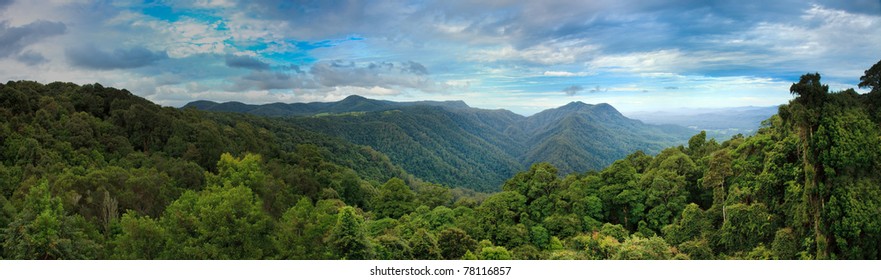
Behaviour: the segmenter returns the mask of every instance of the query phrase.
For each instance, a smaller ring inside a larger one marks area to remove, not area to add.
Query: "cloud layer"
[[[397,100],[434,99],[462,99],[474,106],[511,109],[525,114],[577,100],[593,103],[607,102],[625,111],[686,104],[704,107],[780,104],[791,98],[786,88],[804,72],[820,72],[833,89],[853,88],[862,72],[881,58],[881,1],[736,1],[561,1],[310,1],[303,3],[278,0],[245,0],[114,2],[93,0],[48,2],[0,0],[0,79],[90,82],[129,88],[135,93],[166,105],[178,106],[192,99],[235,100],[256,102],[332,100],[352,93]]]
[[[46,38],[60,35],[65,33],[66,29],[66,25],[62,23],[40,20],[20,26],[10,26],[9,22],[5,21],[0,21],[0,58],[5,58],[12,57],[30,64],[35,64],[45,61],[45,58],[40,54],[29,50],[23,51],[31,45],[37,43]],[[9,5],[12,1],[7,1],[6,3],[0,2],[0,10],[6,5]]]
[[[84,46],[70,48],[66,50],[66,56],[73,66],[81,67],[90,69],[103,70],[135,68],[146,66],[168,57],[164,51],[154,52],[142,47],[124,48],[118,48],[110,50],[105,50],[93,45],[86,45]]]

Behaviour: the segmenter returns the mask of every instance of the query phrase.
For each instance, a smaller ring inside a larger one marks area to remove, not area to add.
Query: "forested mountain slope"
[[[225,103],[206,106],[203,101],[190,103],[186,106],[219,111],[250,112],[255,114],[274,115],[263,113],[276,107],[301,108],[288,110],[288,115],[298,116],[311,112],[313,116],[288,118],[289,123],[343,139],[361,145],[369,146],[388,155],[391,160],[418,177],[434,182],[486,191],[496,191],[504,179],[536,162],[551,162],[565,173],[598,170],[607,166],[615,160],[635,151],[641,150],[653,155],[665,147],[681,144],[696,131],[671,125],[667,126],[648,125],[625,117],[608,104],[591,105],[575,102],[559,108],[546,110],[530,117],[524,117],[505,110],[488,110],[469,107],[460,101],[432,102],[396,102],[366,99],[359,96],[351,96],[338,102],[253,105]]]
[[[335,114],[351,112],[370,112],[387,110],[401,107],[421,105],[449,107],[450,108],[469,108],[463,101],[428,101],[406,102],[395,102],[389,101],[368,99],[357,95],[353,95],[336,102],[287,103],[275,103],[260,105],[245,104],[240,102],[229,102],[219,103],[203,100],[191,102],[183,106],[184,108],[191,107],[202,110],[211,111],[246,113],[264,116],[307,116],[319,114]]]
[[[289,123],[301,126],[311,130],[342,138],[357,144],[370,146],[386,154],[394,161],[411,173],[430,182],[438,182],[453,186],[472,187],[486,191],[495,191],[503,181],[524,168],[516,160],[516,152],[524,148],[519,142],[511,141],[502,133],[476,117],[457,113],[434,106],[412,106],[386,111],[357,114],[289,119]]]
[[[287,123],[239,114],[218,114],[158,107],[125,91],[91,85],[56,83],[11,82],[0,86],[0,242],[0,257],[9,259],[624,259],[881,259],[881,161],[881,61],[863,75],[860,86],[871,89],[866,95],[850,90],[831,93],[818,74],[806,74],[789,89],[796,96],[751,137],[737,136],[720,143],[700,133],[690,138],[687,146],[670,147],[654,155],[635,151],[598,172],[575,173],[562,177],[552,164],[538,163],[504,181],[501,192],[478,194],[422,182],[396,169],[376,151],[303,132]],[[289,138],[315,142],[310,144],[293,143]],[[205,164],[215,151],[220,153],[215,161]]]
[[[63,193],[68,207],[82,208],[81,213],[88,218],[101,218],[105,223],[110,221],[102,209],[115,205],[122,209],[132,209],[141,214],[156,215],[182,192],[204,188],[206,172],[217,172],[217,160],[225,153],[240,155],[251,153],[263,155],[267,169],[277,180],[254,190],[261,196],[273,197],[278,201],[267,201],[263,206],[276,215],[288,207],[278,208],[300,195],[317,200],[325,189],[334,189],[335,195],[356,196],[338,187],[342,179],[357,183],[354,188],[361,189],[361,183],[375,185],[396,177],[411,181],[415,179],[390,162],[386,156],[365,146],[359,146],[275,120],[240,114],[217,113],[161,107],[123,90],[103,87],[99,84],[80,86],[68,83],[43,84],[21,81],[0,85],[0,182],[0,194],[9,199],[20,199],[42,180],[48,180],[59,194]]]
[[[604,103],[595,105],[574,102],[558,108],[546,110],[529,117],[519,124],[525,146],[529,147],[526,153],[520,155],[520,160],[525,166],[540,162],[549,162],[565,174],[573,172],[583,172],[589,170],[599,170],[609,165],[613,161],[636,151],[643,151],[650,154],[655,154],[667,147],[682,143],[696,131],[671,125],[665,126],[647,125],[639,121],[626,118],[610,105]]]

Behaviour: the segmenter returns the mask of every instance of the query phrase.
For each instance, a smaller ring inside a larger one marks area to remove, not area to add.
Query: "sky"
[[[581,1],[378,1],[180,0],[120,1],[0,0],[0,80],[94,83],[125,89],[159,104],[178,107],[195,100],[236,101],[251,103],[335,101],[354,94],[370,98],[400,101],[427,100],[463,100],[471,106],[490,109],[505,108],[525,116],[574,101],[611,104],[623,112],[666,110],[672,108],[705,108],[778,105],[793,98],[787,88],[803,74],[818,72],[833,91],[856,87],[863,72],[881,59],[881,0],[829,1],[698,1],[637,1],[615,0]]]

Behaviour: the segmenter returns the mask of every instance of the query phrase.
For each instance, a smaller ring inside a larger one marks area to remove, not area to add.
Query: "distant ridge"
[[[668,124],[691,128],[699,131],[703,130],[707,131],[707,136],[719,140],[725,140],[736,134],[743,134],[748,135],[756,132],[761,125],[761,122],[769,118],[778,112],[778,106],[770,106],[764,107],[748,106],[746,107],[716,108],[685,108],[673,109],[666,111],[644,112],[634,112],[627,115],[632,118],[637,119],[650,124]]]
[[[219,103],[211,101],[202,100],[190,102],[182,107],[185,108],[190,107],[207,111],[215,111],[245,113],[264,116],[307,116],[325,113],[369,112],[382,111],[407,106],[415,106],[419,105],[434,106],[463,109],[470,108],[464,101],[430,101],[396,102],[390,101],[369,99],[358,95],[351,95],[342,100],[334,102],[286,103],[273,103],[258,105],[246,104],[234,101]]]
[[[185,106],[204,110],[234,112],[268,116],[294,116],[286,120],[293,125],[343,139],[356,144],[369,146],[385,154],[408,172],[429,181],[481,190],[496,190],[504,180],[538,162],[548,162],[556,166],[561,174],[602,169],[616,160],[638,151],[654,154],[668,147],[682,144],[698,131],[674,125],[653,125],[627,118],[611,105],[604,103],[592,105],[581,102],[574,102],[525,117],[506,110],[490,110],[471,107],[461,101],[433,101],[399,102],[371,99],[354,95],[336,102],[328,102],[252,105],[235,102],[217,103],[197,100]]]

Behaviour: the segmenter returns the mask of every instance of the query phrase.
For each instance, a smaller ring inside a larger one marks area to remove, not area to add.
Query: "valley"
[[[212,111],[236,112],[281,117],[288,123],[360,145],[369,146],[389,156],[392,161],[420,178],[450,186],[476,189],[482,191],[496,191],[505,179],[535,163],[548,162],[558,167],[563,174],[601,170],[617,159],[637,151],[654,154],[667,147],[684,144],[697,131],[673,125],[650,125],[624,116],[608,104],[593,105],[575,102],[526,117],[504,110],[490,110],[473,108],[460,101],[395,102],[369,99],[358,96],[351,96],[338,102],[252,105],[231,102],[219,103],[199,101],[183,106]],[[274,108],[289,108],[283,112]]]

